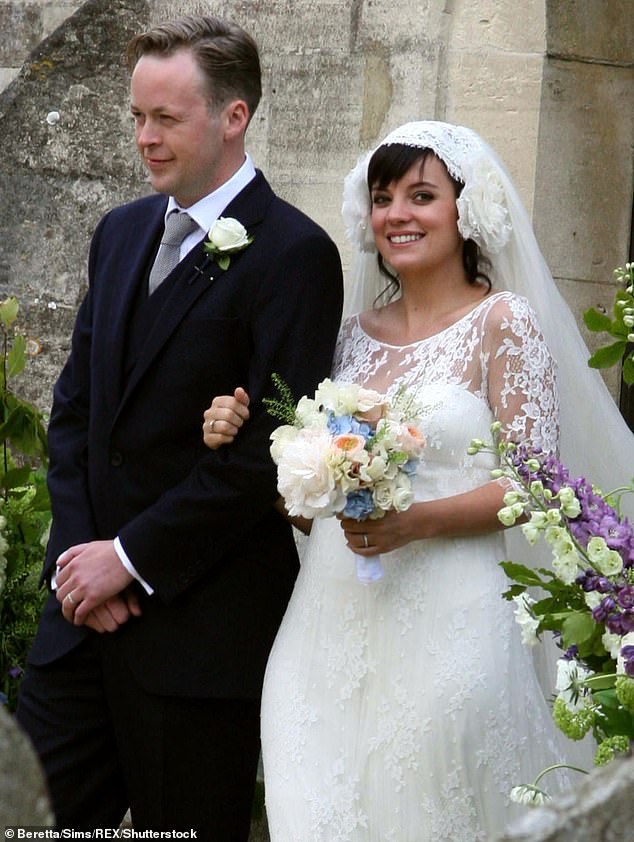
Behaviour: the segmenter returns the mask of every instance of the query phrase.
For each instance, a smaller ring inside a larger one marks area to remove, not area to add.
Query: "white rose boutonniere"
[[[230,256],[248,247],[254,239],[249,235],[243,225],[237,219],[220,217],[214,223],[209,230],[208,237],[204,244],[204,249],[207,254],[213,255],[220,268],[226,270],[230,264]]]

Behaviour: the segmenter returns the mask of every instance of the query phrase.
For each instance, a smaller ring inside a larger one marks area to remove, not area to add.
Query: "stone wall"
[[[403,0],[394,16],[392,0],[226,0],[204,5],[212,12],[235,18],[253,33],[261,46],[265,76],[264,99],[250,130],[249,149],[279,192],[314,216],[338,240],[347,264],[348,252],[339,215],[342,179],[359,154],[401,121],[418,117],[433,117],[471,124],[500,152],[521,190],[545,253],[566,296],[578,316],[587,306],[608,304],[612,296],[611,269],[627,259],[632,208],[633,71],[631,49],[634,37],[630,0],[569,0],[565,3],[526,0],[519,15],[514,0]],[[0,210],[0,295],[10,292],[21,298],[23,329],[40,339],[42,349],[22,387],[26,394],[47,409],[53,380],[67,352],[72,320],[85,286],[85,263],[89,233],[105,209],[145,190],[144,176],[136,160],[127,113],[127,77],[117,60],[131,31],[147,22],[197,8],[193,0],[149,0],[125,5],[115,0],[91,0],[48,40],[37,39],[77,5],[49,0],[0,2],[0,18],[11,24],[0,33],[0,72],[13,79],[0,95],[0,191],[13,199]],[[35,48],[17,76],[14,70],[31,45]],[[59,111],[59,123],[46,123],[50,111]]]

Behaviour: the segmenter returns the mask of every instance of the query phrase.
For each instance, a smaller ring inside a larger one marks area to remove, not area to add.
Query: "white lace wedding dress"
[[[545,766],[561,760],[563,740],[556,730],[533,670],[531,650],[522,645],[512,605],[500,597],[509,584],[498,563],[506,557],[503,534],[419,541],[383,556],[384,580],[365,586],[356,580],[353,553],[347,548],[337,519],[315,521],[297,583],[267,667],[262,712],[263,751],[267,813],[273,842],[488,842],[525,808],[510,804],[509,793],[514,784],[530,783]],[[547,449],[556,447],[559,421],[552,360],[527,302],[505,291],[488,296],[466,316],[436,336],[402,347],[383,344],[366,335],[356,317],[343,322],[332,377],[342,382],[356,382],[390,395],[403,383],[425,409],[421,426],[428,442],[414,483],[417,500],[447,497],[490,482],[491,455],[467,456],[472,437],[489,440],[491,420],[499,417],[515,439],[529,439]],[[551,775],[548,790],[558,789]]]

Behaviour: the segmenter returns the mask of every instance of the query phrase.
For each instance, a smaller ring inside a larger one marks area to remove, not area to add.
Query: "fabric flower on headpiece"
[[[480,158],[464,173],[464,187],[456,202],[458,211],[458,229],[463,239],[471,239],[490,254],[497,254],[508,242],[512,228],[505,200],[505,192],[499,174],[486,159]]]

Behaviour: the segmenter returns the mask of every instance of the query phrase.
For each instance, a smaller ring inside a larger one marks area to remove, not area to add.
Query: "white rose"
[[[244,226],[237,219],[221,217],[214,222],[209,231],[208,238],[213,247],[220,252],[226,253],[244,248],[249,245],[251,241]]]
[[[373,490],[373,499],[377,508],[383,511],[387,511],[394,510],[400,512],[407,510],[411,505],[413,501],[413,495],[409,478],[401,473],[399,473],[394,480],[387,480],[378,482]]]

